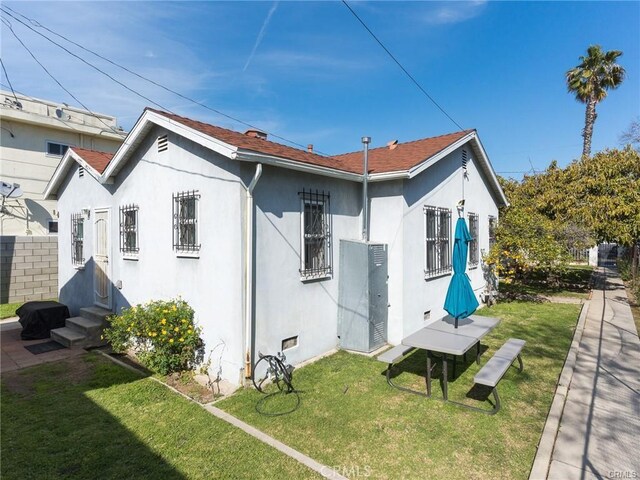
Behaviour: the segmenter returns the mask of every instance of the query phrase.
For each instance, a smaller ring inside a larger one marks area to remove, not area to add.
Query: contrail
[[[265,20],[258,35],[252,50],[243,68],[243,73],[247,69],[253,58],[258,47],[262,41],[268,25],[270,21],[272,16],[276,10],[279,2],[277,0],[273,5],[269,11]]]

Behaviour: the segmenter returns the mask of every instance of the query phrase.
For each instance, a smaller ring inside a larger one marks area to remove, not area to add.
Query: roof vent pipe
[[[309,153],[313,153],[313,146],[314,148],[313,144],[308,144],[307,146],[307,150]]]
[[[368,137],[364,136],[361,140],[363,144],[364,152],[363,181],[363,196],[362,219],[362,237],[364,241],[369,241],[368,220],[368,147],[372,137]]]

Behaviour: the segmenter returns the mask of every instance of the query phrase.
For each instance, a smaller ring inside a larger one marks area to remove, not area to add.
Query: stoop
[[[101,339],[102,332],[107,325],[107,317],[114,313],[109,310],[95,306],[80,309],[80,316],[68,318],[65,322],[65,327],[51,330],[51,339],[67,347],[77,346],[86,347],[95,347],[105,345],[107,342]]]

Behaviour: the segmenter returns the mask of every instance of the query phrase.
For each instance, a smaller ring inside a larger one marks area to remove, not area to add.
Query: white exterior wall
[[[388,244],[388,297],[389,301],[388,318],[388,341],[395,344],[400,343],[403,337],[404,300],[403,296],[404,284],[403,264],[404,240],[403,214],[405,210],[405,200],[403,194],[403,180],[375,183],[369,183],[369,197],[370,213],[369,220],[370,232],[369,237],[372,242],[380,242]]]
[[[71,266],[70,214],[90,207],[93,215],[87,225],[92,225],[95,208],[111,206],[111,239],[110,278],[113,284],[122,281],[121,291],[113,286],[113,309],[117,312],[123,307],[152,300],[173,298],[179,295],[195,309],[197,323],[202,326],[207,352],[223,341],[225,346],[222,361],[222,377],[238,384],[242,360],[243,297],[243,208],[244,188],[239,179],[239,164],[169,132],[169,150],[158,154],[155,139],[162,132],[156,131],[150,134],[117,178],[114,185],[101,185],[87,174],[82,178],[77,177],[77,167],[73,168],[64,186],[59,190],[60,228],[60,301],[69,305],[73,314],[78,308],[93,304],[93,277],[91,257],[93,250],[93,228],[85,228],[85,257],[88,263],[85,271],[79,271]],[[199,189],[199,240],[201,247],[198,258],[181,258],[173,249],[172,193]],[[139,205],[139,260],[126,260],[119,250],[119,205],[134,204]],[[217,359],[222,351],[220,346],[213,358],[212,372],[218,369]]]
[[[62,156],[47,155],[47,141],[67,145],[110,152],[114,152],[122,142],[123,138],[108,130],[106,124],[116,129],[116,118],[104,115],[97,115],[104,124],[83,110],[63,106],[59,117],[56,113],[60,106],[55,103],[17,95],[23,109],[9,108],[8,104],[2,104],[0,111],[2,118],[0,164],[0,178],[7,183],[18,183],[25,194],[18,200],[22,208],[14,207],[15,200],[8,204],[13,215],[4,214],[0,216],[0,235],[32,235],[37,236],[48,235],[48,220],[57,220],[55,200],[43,200],[43,193]],[[5,98],[13,99],[13,95],[2,91]]]
[[[269,167],[265,167],[261,178],[254,192],[256,202],[255,321],[255,352],[273,353],[281,350],[282,340],[298,335],[298,346],[285,351],[289,363],[296,364],[337,347],[337,323],[339,280],[339,255],[340,239],[360,238],[361,184]],[[329,192],[330,198],[333,233],[333,278],[312,281],[301,281],[300,275],[301,211],[301,201],[298,193],[304,188]]]
[[[404,221],[404,252],[403,265],[404,273],[403,294],[404,298],[403,337],[412,333],[423,326],[442,317],[445,313],[443,306],[452,273],[439,277],[425,279],[425,215],[422,207],[427,205],[451,209],[451,217],[450,248],[453,248],[453,238],[455,230],[455,223],[458,217],[456,206],[462,195],[461,147],[414,178],[405,182],[404,193],[405,202]],[[477,167],[477,162],[471,148],[467,144],[469,180],[464,182],[465,216],[468,226],[468,213],[475,213],[479,215],[479,252],[488,251],[489,246],[488,229],[488,219],[490,215],[498,217],[498,206],[487,181]],[[482,271],[480,254],[480,261],[477,267],[467,270],[474,291],[478,296],[484,288],[485,282]],[[430,310],[430,320],[425,321],[423,314]],[[401,338],[389,338],[390,342],[397,343]]]

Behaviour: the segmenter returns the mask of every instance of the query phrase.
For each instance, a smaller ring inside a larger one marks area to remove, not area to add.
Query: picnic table
[[[447,356],[452,355],[455,376],[456,356],[465,356],[472,347],[477,346],[476,360],[479,364],[480,348],[480,340],[495,328],[501,321],[496,318],[484,317],[472,315],[458,321],[458,328],[455,328],[453,317],[447,316],[424,327],[403,339],[401,343],[406,347],[411,347],[426,350],[427,356],[427,374],[426,378],[427,396],[431,396],[431,387],[432,353],[438,353],[442,355],[442,368],[443,396],[444,400],[448,401],[448,381]]]

